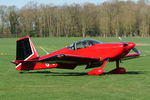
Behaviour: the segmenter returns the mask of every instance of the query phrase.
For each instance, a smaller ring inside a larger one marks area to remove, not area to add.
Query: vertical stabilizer
[[[22,70],[24,69],[27,70],[31,68],[28,66],[32,64],[28,64],[23,61],[27,61],[31,59],[37,58],[39,56],[38,53],[37,53],[35,48],[32,42],[33,41],[31,41],[29,36],[25,37],[22,38],[17,40],[16,43],[16,60],[11,62],[15,64],[16,64],[16,70]]]
[[[17,40],[16,49],[16,60],[24,60],[24,61],[38,57],[38,53],[37,53],[35,48],[32,42],[33,41],[31,41],[29,36],[25,37],[22,38]]]

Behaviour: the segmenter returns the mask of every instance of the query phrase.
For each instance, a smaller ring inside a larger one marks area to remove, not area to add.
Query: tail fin
[[[30,41],[30,37],[26,36],[28,37],[24,37],[22,38],[17,40],[16,51],[16,60],[11,62],[15,64],[16,64],[16,70],[33,70],[42,69],[53,68],[57,67],[57,64],[50,64],[40,63],[30,62],[32,58],[33,59],[35,60],[36,57],[38,60],[37,56],[38,58],[38,55],[34,46],[31,40]]]
[[[38,57],[38,53],[37,53],[35,48],[32,42],[33,41],[31,41],[29,36],[25,37],[22,38],[17,40],[16,43],[16,60],[11,62],[15,64],[16,64],[16,70],[27,70],[31,68],[29,67],[25,65],[27,64],[22,62],[27,61]],[[32,65],[33,67],[33,64]]]
[[[16,49],[16,60],[24,60],[25,61],[38,57],[38,53],[37,53],[35,48],[32,42],[33,41],[31,41],[29,36],[25,37],[22,38],[17,40]]]

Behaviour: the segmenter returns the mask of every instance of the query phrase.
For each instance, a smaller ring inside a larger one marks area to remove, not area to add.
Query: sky
[[[77,4],[83,4],[87,2],[94,3],[94,4],[98,4],[102,3],[106,1],[110,1],[108,0],[0,0],[0,5],[3,5],[10,6],[14,5],[20,8],[22,7],[29,2],[33,1],[34,2],[35,2],[39,4],[48,4],[57,5],[61,5],[68,4],[69,5],[74,3]],[[135,1],[135,2],[139,0],[133,0],[131,1]],[[128,1],[126,0],[119,0],[122,1]]]

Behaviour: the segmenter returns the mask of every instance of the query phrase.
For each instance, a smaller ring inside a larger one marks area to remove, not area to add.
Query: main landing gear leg
[[[104,73],[103,69],[108,61],[107,59],[105,62],[104,60],[104,62],[100,68],[96,68],[92,70],[87,73],[89,75],[100,75]]]
[[[114,74],[122,74],[126,73],[126,72],[125,68],[119,67],[120,62],[119,61],[118,59],[116,62],[116,68],[110,71],[109,72],[109,73]]]

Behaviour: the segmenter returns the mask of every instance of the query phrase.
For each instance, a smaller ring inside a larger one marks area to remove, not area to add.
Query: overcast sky
[[[110,1],[108,0],[0,0],[0,5],[5,5],[9,6],[14,5],[20,8],[21,7],[28,3],[28,2],[33,1],[39,4],[42,4],[40,3],[45,4],[60,5],[66,4],[70,5],[69,4],[77,3],[75,4],[83,4],[87,2],[94,3],[94,4],[98,4],[102,3],[106,1]],[[131,1],[135,1],[135,2],[139,0],[133,0]],[[119,0],[122,1],[128,1],[126,0]]]

